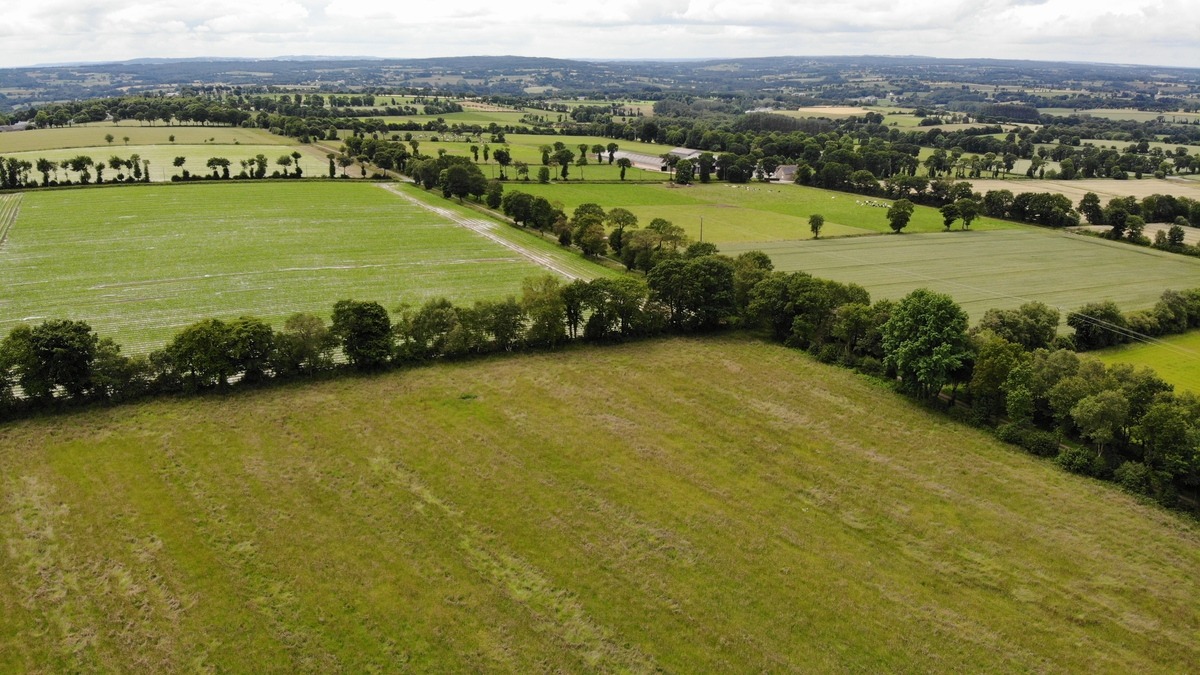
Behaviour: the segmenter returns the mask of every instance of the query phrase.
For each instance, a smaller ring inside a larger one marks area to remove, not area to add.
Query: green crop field
[[[65,128],[40,129],[22,132],[0,133],[0,155],[31,151],[67,148],[102,148],[96,153],[128,154],[130,146],[170,145],[174,143],[182,145],[291,145],[292,139],[271,134],[265,130],[215,126],[146,126],[130,122],[122,125],[104,124],[79,125]],[[106,135],[113,135],[113,143],[105,142]]]
[[[1188,672],[1200,659],[1200,530],[1194,521],[1140,502],[1107,485],[1073,475],[921,408],[872,382],[774,345],[713,338],[672,340],[442,365],[379,376],[113,408],[7,425],[0,437],[0,608],[0,671],[423,672]]]
[[[493,123],[503,126],[520,124],[524,113],[519,111],[488,111],[467,109],[462,112],[442,113],[435,115],[423,115],[381,116],[377,118],[389,123],[395,123],[416,122],[422,124],[436,120],[441,119],[450,125],[456,124],[467,125],[479,125],[486,128]]]
[[[704,240],[719,244],[792,240],[811,237],[808,222],[809,215],[819,213],[826,219],[822,237],[831,237],[891,232],[886,216],[887,208],[872,204],[890,204],[891,200],[867,197],[791,184],[753,183],[738,185],[724,183],[681,187],[662,182],[651,185],[594,184],[543,184],[510,182],[505,189],[527,192],[561,202],[568,213],[581,203],[596,202],[606,210],[617,207],[626,208],[637,215],[642,226],[659,216],[682,226],[693,239],[699,239],[701,217],[704,224]],[[933,232],[943,230],[942,217],[935,208],[917,206],[906,232]],[[1022,228],[1018,224],[981,217],[971,225],[977,230]]]
[[[348,182],[258,182],[138,186],[30,192],[22,198],[19,215],[0,251],[0,333],[6,334],[17,322],[56,318],[82,319],[134,352],[164,345],[180,328],[202,318],[234,318],[247,313],[277,324],[293,312],[308,311],[327,317],[335,301],[348,298],[379,301],[390,309],[402,302],[418,303],[440,294],[461,302],[518,293],[522,279],[548,271],[524,256],[370,183]],[[569,267],[579,276],[595,276],[607,272],[555,246],[512,228],[496,225],[499,235],[529,240],[522,244]],[[437,207],[461,214],[454,204],[434,196]]]
[[[520,134],[507,134],[505,144],[489,143],[490,149],[507,147],[514,161],[526,162],[529,166],[531,182],[536,180],[538,169],[542,166],[540,146],[561,142],[578,157],[578,145],[585,144],[589,147],[588,165],[581,167],[571,165],[568,177],[570,181],[578,181],[582,173],[583,181],[617,181],[620,177],[620,169],[616,164],[608,165],[606,150],[603,156],[603,164],[597,164],[595,154],[590,152],[591,146],[597,144],[607,147],[608,143],[617,142],[621,150],[658,156],[673,149],[667,146],[631,141],[621,141],[591,136],[551,136]],[[484,163],[482,153],[483,142],[476,140],[448,141],[434,132],[413,133],[413,138],[418,141],[419,152],[426,155],[435,156],[439,150],[445,150],[448,155],[473,156],[469,148],[473,145],[480,147],[480,166],[486,175],[497,176],[498,167],[494,162]],[[627,182],[649,181],[654,182],[666,181],[667,174],[657,170],[648,171],[631,166],[626,173]],[[515,168],[508,168],[509,179],[516,179]],[[552,176],[558,176],[556,169],[552,167]],[[439,136],[440,141],[429,140],[434,136]]]
[[[1152,368],[1164,379],[1180,389],[1190,391],[1200,395],[1200,331],[1193,331],[1185,334],[1164,337],[1149,344],[1132,344],[1101,351],[1095,353],[1105,364],[1125,363]]]
[[[1041,301],[1065,313],[1091,301],[1113,300],[1125,311],[1152,306],[1164,290],[1194,288],[1200,278],[1200,259],[1089,237],[1030,228],[1008,231],[947,233],[728,245],[720,246],[723,253],[735,254],[756,248],[769,254],[777,269],[809,272],[814,276],[861,284],[876,298],[900,298],[920,286],[952,296],[976,320],[989,308],[1013,308],[1031,300]]]
[[[182,156],[187,160],[183,167],[195,175],[211,173],[204,164],[209,158],[222,157],[232,162],[231,173],[236,176],[240,171],[239,161],[252,159],[260,153],[269,160],[267,175],[282,168],[274,162],[282,155],[289,155],[296,150],[302,153],[301,166],[307,176],[326,177],[328,171],[326,153],[311,145],[252,145],[230,144],[223,145],[209,144],[199,145],[170,144],[166,145],[122,145],[16,152],[6,155],[35,163],[40,158],[58,162],[80,155],[90,156],[95,162],[107,162],[113,155],[127,160],[132,154],[138,154],[141,159],[150,161],[151,182],[164,182],[181,172],[173,164],[174,158]],[[114,180],[118,172],[106,167],[103,173],[106,181]],[[75,179],[75,173],[59,168],[58,177]],[[34,171],[31,176],[41,182],[41,176]],[[94,180],[95,172],[92,168],[91,173]],[[287,167],[289,173],[295,169]]]

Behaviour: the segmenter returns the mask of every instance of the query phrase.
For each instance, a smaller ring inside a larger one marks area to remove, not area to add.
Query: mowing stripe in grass
[[[0,248],[1,250],[7,240],[10,229],[17,219],[19,212],[22,195],[21,193],[13,193],[15,194],[0,195]]]

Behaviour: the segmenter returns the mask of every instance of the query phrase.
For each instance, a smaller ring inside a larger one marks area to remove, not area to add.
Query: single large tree
[[[331,330],[340,342],[344,355],[353,366],[361,370],[369,370],[381,367],[388,361],[392,351],[392,339],[390,319],[385,309],[379,303],[349,300],[342,300],[334,304]]]
[[[822,229],[825,221],[824,216],[820,214],[811,214],[809,220],[810,230],[814,238],[819,238]]]
[[[910,220],[915,208],[912,202],[906,199],[899,199],[893,203],[888,210],[886,215],[891,228],[895,233],[899,233],[906,227]]]
[[[886,364],[895,369],[904,387],[917,396],[928,397],[936,395],[969,355],[967,336],[968,317],[950,296],[918,288],[898,303],[881,330]]]

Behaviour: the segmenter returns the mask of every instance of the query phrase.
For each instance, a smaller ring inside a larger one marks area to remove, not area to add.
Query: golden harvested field
[[[1141,180],[1086,179],[1082,180],[1050,180],[1016,179],[1009,180],[979,179],[970,180],[975,190],[982,193],[992,190],[1000,190],[1005,189],[1017,194],[1025,192],[1055,192],[1063,194],[1076,203],[1088,192],[1096,193],[1104,203],[1114,197],[1134,196],[1140,199],[1153,194],[1168,194],[1178,197],[1187,197],[1200,200],[1200,182],[1173,178],[1163,179],[1145,178]]]

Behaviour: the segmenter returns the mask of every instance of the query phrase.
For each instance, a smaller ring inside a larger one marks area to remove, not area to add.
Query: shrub
[[[1148,467],[1141,462],[1127,461],[1119,466],[1114,473],[1114,481],[1123,489],[1134,494],[1149,495],[1151,491],[1151,473]]]
[[[1068,471],[1084,475],[1093,475],[1093,461],[1095,457],[1094,453],[1090,449],[1080,446],[1071,446],[1060,451],[1056,458],[1056,462],[1063,468]]]

